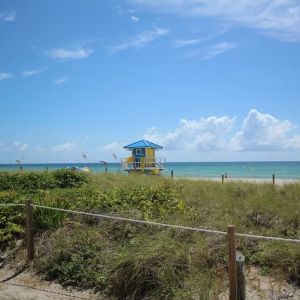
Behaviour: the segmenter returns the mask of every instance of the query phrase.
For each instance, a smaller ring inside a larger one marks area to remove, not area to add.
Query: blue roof
[[[141,140],[139,141],[138,141],[123,147],[123,148],[127,149],[144,148],[162,149],[163,149],[163,147],[156,144],[148,141],[146,140]]]

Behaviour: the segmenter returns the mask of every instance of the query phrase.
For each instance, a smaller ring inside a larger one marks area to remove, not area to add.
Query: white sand
[[[258,184],[267,183],[272,184],[272,179],[251,178],[224,178],[224,182],[247,182]],[[178,180],[183,179],[194,180],[198,180],[222,182],[222,179],[220,178],[202,178],[184,177],[174,177],[174,179]],[[276,185],[280,185],[296,183],[300,183],[300,180],[298,179],[275,179],[275,183]]]

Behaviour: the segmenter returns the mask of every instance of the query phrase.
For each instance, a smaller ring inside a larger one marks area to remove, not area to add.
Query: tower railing
[[[155,157],[129,157],[125,158],[121,158],[121,165],[123,170],[129,170],[154,169],[158,169],[162,170],[165,169],[166,160],[165,158]]]

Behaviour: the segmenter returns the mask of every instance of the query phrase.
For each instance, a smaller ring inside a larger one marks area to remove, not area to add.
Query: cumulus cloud
[[[38,146],[35,146],[34,150],[41,153],[45,152],[48,150],[46,148],[40,145],[36,145]]]
[[[295,151],[300,150],[300,135],[296,133],[296,126],[287,120],[280,120],[268,114],[264,114],[252,109],[243,121],[241,128],[237,130],[233,130],[236,122],[236,118],[227,116],[218,117],[214,116],[193,120],[182,119],[174,130],[165,133],[154,127],[150,128],[144,136],[144,138],[162,145],[168,150],[172,151],[175,150],[192,152],[209,151]]]
[[[20,152],[26,151],[29,147],[30,146],[26,143],[22,143],[18,141],[14,141],[6,144],[4,143],[0,143],[0,150],[5,151],[11,151],[13,150],[18,151],[22,151]]]
[[[20,151],[24,151],[28,149],[29,147],[29,145],[27,144],[23,144],[21,145],[20,145],[19,149]]]
[[[144,31],[140,33],[136,36],[124,42],[110,47],[110,50],[112,54],[132,48],[136,49],[141,48],[142,48],[155,41],[157,38],[168,35],[169,31],[168,29],[158,28],[160,27],[154,27],[152,30]]]
[[[227,116],[219,117],[212,116],[207,118],[202,118],[198,120],[191,120],[181,119],[177,128],[173,131],[167,132],[166,134],[160,133],[158,129],[154,128],[150,128],[144,136],[144,138],[161,144],[165,146],[167,150],[177,150],[196,151],[219,150],[226,149],[226,136],[231,129],[235,122],[235,118],[231,118]]]
[[[104,146],[99,150],[101,150],[109,152],[113,151],[117,151],[121,149],[122,149],[122,147],[119,143],[115,142],[108,144]]]
[[[233,150],[252,151],[269,151],[296,150],[300,150],[300,139],[298,135],[293,134],[295,127],[290,121],[286,120],[281,121],[270,115],[261,113],[254,109],[252,109],[244,120],[241,130],[237,132],[231,141],[231,146]]]
[[[75,149],[76,148],[76,144],[73,142],[69,142],[59,145],[54,146],[49,149],[53,152],[68,152]]]
[[[217,21],[224,22],[224,21],[235,24],[240,24],[244,26],[257,29],[264,33],[275,37],[284,41],[295,42],[300,42],[300,4],[298,0],[263,0],[259,1],[247,0],[242,1],[238,0],[154,0],[129,0],[130,2],[142,7],[166,13],[173,13],[196,17],[202,17],[210,18]]]
[[[1,73],[0,71],[0,80],[2,80],[7,79],[12,77],[13,75],[9,73],[5,73],[3,72]]]
[[[91,49],[79,48],[75,49],[71,49],[57,48],[59,49],[54,49],[48,52],[48,55],[55,59],[66,60],[77,60],[86,58],[90,56],[93,52],[93,50]]]

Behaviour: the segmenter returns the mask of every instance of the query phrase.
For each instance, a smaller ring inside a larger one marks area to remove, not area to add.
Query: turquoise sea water
[[[172,169],[175,177],[202,178],[217,178],[226,173],[229,178],[251,178],[272,179],[272,174],[276,174],[276,178],[283,179],[300,179],[300,161],[296,162],[170,162],[166,164],[166,171],[162,174],[165,176],[170,176]],[[91,163],[76,163],[72,164],[26,164],[22,165],[24,171],[43,171],[47,169],[52,170],[68,167],[68,168],[76,166],[79,167],[89,167],[92,172],[105,172],[103,164]],[[15,164],[0,164],[0,171],[15,171],[19,170],[19,166]],[[121,172],[119,163],[108,163],[108,172]]]

